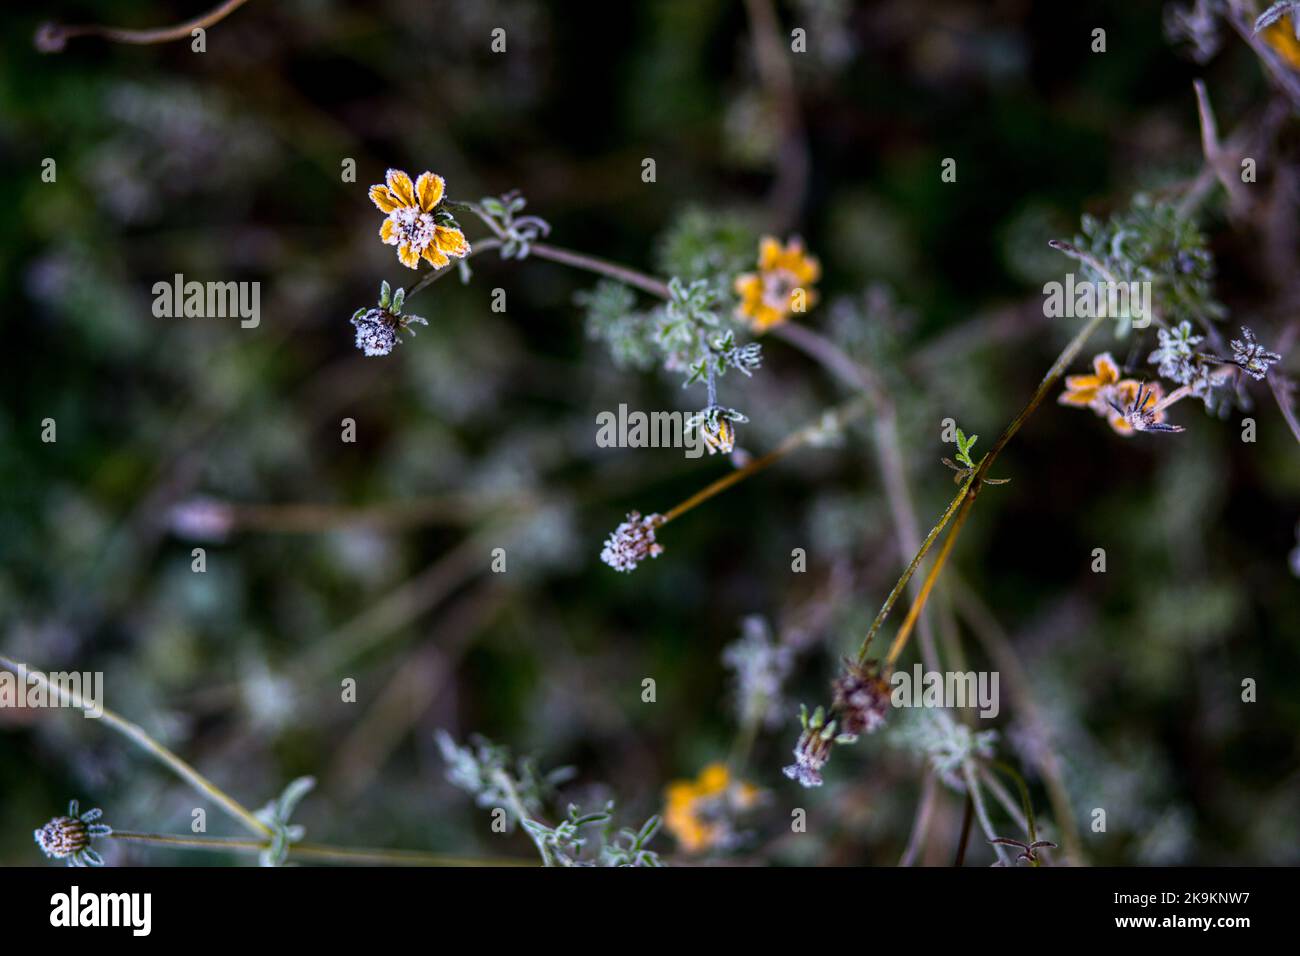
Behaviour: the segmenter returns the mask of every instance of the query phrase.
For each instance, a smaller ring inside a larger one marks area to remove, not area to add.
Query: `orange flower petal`
[[[416,184],[416,189],[422,210],[427,212],[432,210],[443,198],[445,187],[445,183],[442,177],[427,171],[420,175]]]
[[[1300,45],[1295,36],[1294,27],[1288,14],[1262,32],[1261,36],[1270,47],[1293,69],[1300,69]]]
[[[1069,390],[1073,391],[1084,390],[1095,390],[1103,384],[1099,376],[1093,375],[1076,375],[1074,376],[1067,376],[1065,380],[1065,387]]]
[[[399,208],[399,204],[392,195],[387,187],[382,185],[373,185],[369,191],[369,196],[378,208],[385,213],[390,213]]]
[[[710,795],[718,793],[726,789],[729,781],[729,773],[725,764],[715,763],[707,766],[701,771],[697,780],[697,784],[702,795]]]
[[[449,264],[450,260],[447,256],[432,244],[423,249],[422,257],[431,263],[436,268],[441,268]]]
[[[1098,391],[1093,389],[1091,390],[1078,390],[1066,391],[1059,396],[1058,401],[1061,404],[1082,407],[1087,407],[1091,405],[1096,397]]]
[[[777,239],[770,236],[762,237],[759,249],[758,268],[763,271],[769,271],[776,267],[782,254],[782,247]]]
[[[419,256],[412,248],[409,243],[404,243],[398,247],[397,253],[399,260],[406,266],[413,269],[418,269],[419,261]]]
[[[780,324],[785,321],[785,313],[771,306],[760,304],[754,311],[752,325],[756,332],[762,332],[773,326]]]
[[[1094,357],[1093,363],[1097,379],[1100,384],[1111,384],[1119,380],[1119,369],[1111,354],[1107,352]]]
[[[762,279],[756,272],[737,275],[733,283],[733,288],[735,292],[745,298],[757,298],[762,296]]]
[[[398,243],[397,228],[396,223],[391,219],[386,219],[381,226],[379,233],[381,239],[385,244],[394,245]]]
[[[409,207],[416,206],[413,184],[408,174],[403,171],[395,169],[389,169],[385,177],[390,191],[400,205]]]
[[[435,230],[435,242],[439,250],[451,256],[462,258],[470,251],[470,247],[463,233],[458,229],[449,227],[437,226]]]

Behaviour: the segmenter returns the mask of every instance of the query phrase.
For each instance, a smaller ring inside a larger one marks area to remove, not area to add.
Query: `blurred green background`
[[[788,223],[770,200],[782,143],[777,111],[760,80],[746,5],[722,0],[634,3],[255,0],[207,32],[207,51],[74,40],[62,54],[37,54],[30,39],[42,18],[156,27],[198,15],[206,3],[65,2],[6,6],[0,74],[0,284],[5,342],[0,390],[0,652],[44,669],[103,670],[107,703],[165,741],[246,804],[259,807],[298,774],[321,781],[297,815],[314,841],[527,857],[527,838],[492,834],[488,814],[446,783],[433,731],[481,732],[548,765],[573,764],[584,803],[607,791],[636,822],[661,807],[663,786],[727,755],[737,728],[722,652],[753,614],[799,651],[787,699],[823,702],[839,657],[852,650],[902,567],[866,423],[852,427],[839,447],[803,451],[664,529],[665,555],[625,577],[598,562],[601,542],[628,510],[664,511],[729,467],[669,450],[596,448],[595,413],[619,407],[694,410],[700,404],[670,376],[619,370],[585,333],[573,296],[595,279],[550,262],[476,257],[469,286],[448,277],[410,303],[430,324],[385,359],[358,353],[348,317],[374,300],[380,279],[409,285],[365,192],[390,167],[439,172],[457,199],[521,189],[558,244],[656,271],[665,233],[691,207],[737,216],[754,231],[799,232],[824,265],[820,303],[803,321],[860,348],[893,388],[912,491],[924,529],[953,494],[939,423],[950,416],[988,443],[1022,405],[1073,328],[1041,318],[1040,287],[1068,266],[1045,242],[1201,169],[1192,79],[1204,77],[1226,133],[1257,116],[1271,95],[1257,60],[1237,37],[1201,66],[1169,43],[1160,2],[784,2],[775,7],[782,31],[806,28],[809,52],[791,58],[811,164]],[[1186,434],[1119,439],[1096,418],[1046,402],[998,463],[1010,483],[982,494],[952,565],[1009,634],[1051,734],[1044,742],[1004,687],[999,754],[1019,765],[1043,745],[1059,756],[1090,863],[1300,863],[1300,588],[1288,565],[1300,517],[1300,455],[1267,388],[1253,388],[1259,441],[1243,444],[1240,425],[1179,406]],[[0,711],[0,862],[42,864],[30,832],[76,796],[123,829],[187,832],[195,794],[107,728],[66,712]],[[922,776],[917,756],[879,736],[837,753],[821,791],[804,792],[779,774],[797,735],[795,713],[759,738],[745,776],[768,792],[732,861],[894,864],[907,841]],[[1269,245],[1264,222],[1230,222],[1212,200],[1204,224],[1219,262],[1218,296],[1269,345],[1295,309],[1295,244]],[[780,341],[765,341],[765,366],[751,381],[728,376],[724,398],[750,415],[739,442],[756,455],[845,395],[824,371]],[[220,541],[194,540],[174,527],[175,507],[200,497],[245,506],[426,507],[379,526],[290,529],[259,511]],[[262,323],[153,317],[151,285],[180,272],[189,279],[261,281]],[[944,791],[928,862],[951,859],[962,800]],[[214,863],[224,857],[112,846],[110,863]],[[960,623],[950,629],[971,667],[991,665]],[[1271,143],[1277,165],[1294,163],[1294,120]],[[789,834],[790,808],[809,808],[809,833]],[[1042,781],[1026,770],[1040,815],[1050,817]],[[958,183],[939,182],[941,158],[958,158]],[[1108,808],[1107,833],[1088,831],[1092,807]],[[489,52],[492,28],[507,29],[507,54]],[[507,548],[507,573],[490,573],[492,548]],[[1093,548],[1107,549],[1107,574],[1090,573]],[[358,703],[339,701],[344,677],[358,681]],[[1246,677],[1259,681],[1258,703],[1239,701]],[[207,547],[207,572],[190,571],[194,546]],[[808,572],[790,573],[795,547],[807,549]],[[57,420],[57,443],[40,442],[43,418]],[[1096,26],[1107,29],[1107,52],[1088,49]],[[643,678],[657,680],[657,703],[641,702]],[[656,158],[657,182],[641,181],[642,158]],[[339,441],[345,417],[356,419],[357,442]],[[495,287],[509,295],[505,314],[489,309]],[[57,160],[57,182],[41,182],[44,158]],[[357,161],[356,183],[340,181],[344,158]],[[236,832],[210,808],[210,833]]]

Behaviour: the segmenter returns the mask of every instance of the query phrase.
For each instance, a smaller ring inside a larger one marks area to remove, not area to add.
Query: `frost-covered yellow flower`
[[[1289,15],[1281,18],[1260,33],[1261,38],[1292,68],[1300,71],[1300,43],[1297,39],[1293,22]]]
[[[443,178],[427,171],[421,174],[414,184],[408,174],[401,170],[389,169],[386,175],[386,185],[373,185],[369,191],[370,198],[387,217],[379,230],[383,243],[396,246],[399,260],[409,268],[418,269],[421,257],[437,269],[448,265],[451,257],[462,258],[470,252],[470,246],[463,233],[445,211],[437,209],[444,198],[445,184]]]
[[[1154,410],[1163,397],[1162,389],[1157,382],[1144,386],[1135,379],[1119,379],[1119,368],[1110,353],[1102,353],[1093,358],[1094,374],[1067,376],[1065,380],[1065,392],[1057,399],[1060,404],[1090,408],[1099,416],[1105,418],[1116,433],[1129,437],[1135,432],[1126,412],[1131,412],[1139,394],[1143,394],[1143,407],[1139,411],[1152,411],[1151,420],[1155,425],[1164,421],[1164,410]]]
[[[784,248],[775,237],[767,236],[762,239],[759,247],[758,272],[738,275],[733,286],[740,299],[735,315],[759,333],[785,321],[794,312],[804,312],[813,305],[818,295],[811,287],[820,277],[819,261],[806,253],[801,240],[792,238]]]
[[[1058,398],[1059,403],[1081,407],[1090,407],[1100,415],[1106,414],[1109,407],[1108,402],[1113,396],[1114,388],[1119,381],[1119,368],[1109,352],[1096,355],[1093,360],[1094,374],[1067,376],[1065,380],[1066,391]]]
[[[751,808],[758,801],[759,789],[750,783],[733,779],[727,767],[719,762],[704,767],[695,780],[675,781],[667,787],[665,793],[666,805],[663,817],[665,826],[686,853],[695,853],[725,845],[732,835],[731,818],[736,812]]]

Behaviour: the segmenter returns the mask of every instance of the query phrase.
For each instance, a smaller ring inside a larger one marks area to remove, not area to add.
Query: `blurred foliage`
[[[725,462],[664,449],[598,449],[595,413],[620,406],[693,412],[701,404],[678,376],[642,371],[649,346],[624,335],[618,364],[587,332],[605,334],[624,296],[554,262],[476,257],[468,286],[449,276],[410,303],[430,324],[387,358],[364,358],[348,320],[384,280],[410,289],[414,279],[381,243],[366,189],[390,167],[437,171],[461,200],[521,189],[557,244],[690,282],[749,267],[782,151],[779,107],[760,82],[744,4],[715,0],[645,3],[254,1],[208,32],[207,51],[74,40],[62,54],[37,54],[30,39],[42,18],[153,27],[196,15],[197,3],[66,0],[6,10],[0,62],[0,285],[6,346],[0,385],[0,652],[44,669],[103,670],[107,704],[147,727],[251,807],[308,773],[319,783],[293,815],[314,841],[526,857],[528,835],[493,833],[489,815],[448,782],[434,731],[481,732],[546,766],[575,766],[565,802],[600,808],[616,795],[622,823],[661,812],[666,784],[727,756],[737,731],[733,680],[722,658],[752,614],[797,653],[785,700],[822,700],[839,656],[853,648],[903,565],[866,423],[835,447],[804,450],[664,529],[665,555],[624,576],[597,561],[602,539],[630,509],[663,510],[727,471]],[[951,416],[989,442],[1022,405],[1073,328],[1041,319],[1040,284],[1070,268],[1044,242],[1132,212],[1130,196],[1193,177],[1202,164],[1191,79],[1204,76],[1224,126],[1256,121],[1271,93],[1255,55],[1234,37],[1203,67],[1166,42],[1159,2],[801,1],[777,4],[782,29],[809,30],[793,72],[812,166],[795,231],[823,263],[822,302],[803,319],[876,368],[897,404],[902,451],[923,531],[953,493],[939,423]],[[1300,512],[1300,456],[1267,388],[1253,388],[1259,441],[1184,405],[1186,434],[1119,439],[1100,421],[1045,404],[998,462],[1011,484],[983,493],[952,565],[1001,621],[1025,669],[1051,739],[1004,693],[998,748],[1027,764],[1044,745],[1056,751],[1092,863],[1300,863],[1300,588],[1288,565]],[[757,735],[745,777],[767,792],[732,856],[775,863],[895,863],[909,838],[922,761],[873,737],[843,752],[821,791],[802,791],[779,774],[799,727],[793,704]],[[0,711],[0,862],[38,863],[30,832],[76,796],[123,828],[187,833],[196,796],[106,728],[72,714]],[[1193,309],[1211,296],[1272,344],[1295,307],[1296,244],[1261,238],[1269,221],[1232,222],[1213,198],[1202,226],[1218,277],[1196,267]],[[764,340],[762,370],[727,378],[725,400],[748,414],[739,444],[759,455],[844,395],[834,379],[781,341]],[[237,506],[391,507],[433,501],[420,516],[305,533],[248,512],[213,541],[174,532],[175,508],[200,497]],[[262,282],[262,323],[153,317],[151,285],[179,272],[191,279]],[[927,861],[950,861],[962,803],[944,791]],[[190,863],[213,859],[105,843],[109,863]],[[993,666],[967,627],[954,628],[968,667]],[[1050,820],[1043,781],[1026,770],[1040,816]],[[1288,119],[1271,148],[1294,151],[1296,124]],[[808,808],[808,833],[790,834],[791,807]],[[1108,808],[1108,833],[1088,831],[1092,807]],[[941,158],[958,158],[958,183],[939,181]],[[660,833],[648,847],[673,863],[672,839]],[[490,52],[489,31],[507,29],[508,53]],[[1242,679],[1259,681],[1258,703],[1240,703]],[[1107,29],[1107,53],[1089,52],[1093,27]],[[807,573],[791,574],[791,549],[806,549]],[[1089,571],[1095,547],[1107,549],[1107,574]],[[340,701],[342,679],[357,680],[358,703]],[[193,547],[206,547],[206,573],[191,573]],[[657,159],[657,182],[641,181],[642,158]],[[492,549],[506,549],[506,573],[491,573]],[[57,421],[57,443],[40,441],[44,418]],[[340,442],[343,418],[355,419],[357,442]],[[41,181],[44,158],[57,160],[57,182]],[[491,310],[493,288],[507,291],[507,312]]]

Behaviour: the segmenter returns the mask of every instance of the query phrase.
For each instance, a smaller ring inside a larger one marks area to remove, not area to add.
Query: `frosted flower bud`
[[[627,520],[619,525],[606,541],[600,559],[617,571],[630,572],[646,557],[657,558],[665,549],[655,541],[655,528],[664,521],[662,515],[654,514],[643,518],[639,512],[633,511],[627,515]]]
[[[884,724],[890,707],[890,685],[881,677],[873,666],[861,666],[846,661],[846,672],[833,682],[833,710],[838,713],[841,728],[845,733],[856,734],[871,733]]]

